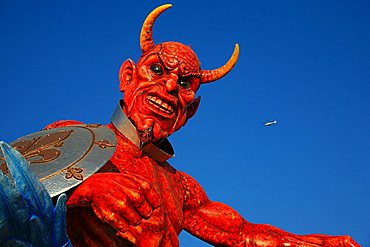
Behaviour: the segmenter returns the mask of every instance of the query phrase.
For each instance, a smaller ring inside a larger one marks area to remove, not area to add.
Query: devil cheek
[[[140,113],[136,111],[132,111],[130,115],[130,117],[137,129],[143,131],[148,129],[152,127],[155,121],[145,115],[141,114]]]
[[[133,122],[135,122],[137,126],[136,127],[140,130],[146,130],[152,128],[154,124],[154,120],[151,118],[147,116],[144,116],[140,114],[135,117],[135,120],[138,120]]]
[[[154,125],[153,134],[155,139],[159,139],[163,137],[164,133],[165,134],[161,127],[157,124]]]
[[[183,108],[184,107],[189,104],[193,102],[194,101],[194,97],[196,95],[193,93],[187,93],[189,94],[185,94],[179,95],[179,106],[180,104]]]
[[[145,66],[143,66],[139,68],[138,71],[138,78],[136,78],[140,80],[147,79],[149,77],[148,72]]]
[[[184,114],[180,114],[178,118],[178,121],[176,122],[176,126],[174,126],[174,131],[176,131],[180,129],[181,127],[185,125],[186,117],[186,115]]]
[[[143,130],[148,129],[152,127],[153,127],[154,121],[154,120],[150,118],[147,118],[143,121],[141,121],[141,127]],[[140,117],[139,118],[140,120]]]

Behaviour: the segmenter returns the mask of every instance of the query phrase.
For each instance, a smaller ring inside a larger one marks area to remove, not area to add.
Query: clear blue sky
[[[370,2],[366,0],[350,1],[297,0],[233,1],[189,0],[185,1],[173,0],[173,7],[161,15],[154,28],[155,42],[173,40],[192,45],[202,63],[202,68],[209,69],[221,66],[231,55],[235,41],[241,45],[240,61],[229,75],[216,83],[205,85],[199,91],[202,101],[197,114],[183,129],[170,138],[177,154],[170,163],[178,169],[188,172],[201,183],[211,199],[229,204],[251,222],[268,223],[297,234],[322,233],[337,235],[349,234],[363,246],[370,246],[370,53]],[[118,99],[122,97],[118,89],[118,71],[121,64],[127,57],[136,61],[140,57],[139,36],[141,25],[147,14],[156,7],[167,2],[157,1],[74,1],[70,0],[28,1],[0,0],[0,139],[9,142],[19,137],[38,130],[49,123],[61,119],[75,119],[90,123],[107,123]],[[209,246],[183,232],[180,237],[182,246]],[[278,119],[278,125],[268,128],[263,126],[264,121]]]

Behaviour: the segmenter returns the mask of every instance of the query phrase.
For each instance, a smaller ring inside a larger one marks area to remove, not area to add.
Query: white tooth
[[[162,102],[160,99],[157,99],[155,102],[160,105]]]

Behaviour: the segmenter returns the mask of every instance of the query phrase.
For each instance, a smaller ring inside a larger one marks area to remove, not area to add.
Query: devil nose
[[[177,90],[177,84],[178,76],[173,74],[172,73],[166,81],[166,89],[168,93],[169,93],[173,92]]]

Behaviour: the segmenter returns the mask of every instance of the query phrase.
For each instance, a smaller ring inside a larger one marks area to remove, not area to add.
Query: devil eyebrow
[[[196,77],[200,79],[201,77],[201,73],[196,73],[192,72],[194,73],[190,73],[186,76],[184,77]]]

